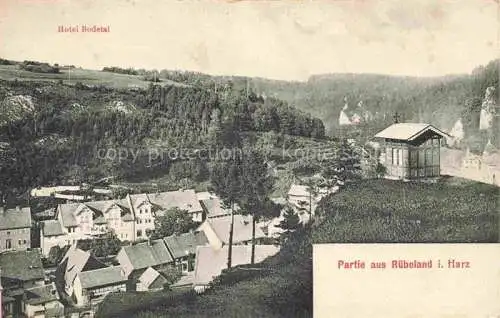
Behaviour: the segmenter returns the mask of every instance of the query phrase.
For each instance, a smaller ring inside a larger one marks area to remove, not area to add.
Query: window
[[[137,237],[141,237],[142,235],[142,230],[137,230]]]
[[[414,150],[411,150],[410,155],[410,165],[411,167],[415,167],[417,166],[418,158],[418,151]]]
[[[20,239],[19,238],[18,243],[19,246],[23,244],[22,240]]]
[[[440,162],[439,154],[440,156],[439,151],[439,149],[438,148],[434,148],[433,151],[433,165],[437,166],[440,164],[439,160]]]
[[[9,231],[7,231],[7,235],[10,235],[11,232]]]
[[[425,150],[420,150],[418,156],[418,166],[420,167],[424,167],[425,165]]]
[[[12,240],[10,239],[6,239],[5,246],[6,249],[11,249],[12,247]]]
[[[425,154],[425,165],[427,166],[431,166],[433,163],[432,149],[426,149]]]

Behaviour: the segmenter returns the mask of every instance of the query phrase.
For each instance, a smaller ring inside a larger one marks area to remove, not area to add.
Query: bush
[[[59,73],[59,67],[57,66],[52,66],[47,63],[36,62],[32,61],[24,61],[23,63],[19,65],[20,69],[21,69],[32,72],[43,73]]]

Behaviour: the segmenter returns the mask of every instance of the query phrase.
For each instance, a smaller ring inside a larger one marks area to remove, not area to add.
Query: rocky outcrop
[[[494,98],[495,87],[488,87],[486,90],[484,99],[481,108],[479,130],[485,130],[489,131],[492,127],[494,117],[496,114],[496,104]]]
[[[121,112],[128,114],[131,113],[137,109],[135,105],[128,103],[124,103],[123,101],[115,100],[108,104],[107,108],[114,111]]]
[[[453,148],[456,147],[460,147],[464,139],[465,135],[463,123],[461,118],[459,118],[455,123],[449,132],[450,137],[447,137],[447,145]]]
[[[350,117],[348,114],[348,107],[347,98],[344,98],[344,106],[341,111],[339,117],[339,124],[340,126],[351,125],[352,123],[349,117]]]
[[[339,125],[341,126],[350,125],[354,125],[366,122],[373,120],[373,114],[369,110],[364,107],[363,101],[360,101],[357,106],[351,109],[348,105],[347,98],[344,98],[344,106],[341,111],[339,117]]]
[[[24,114],[36,111],[35,110],[35,100],[32,96],[26,95],[12,95],[8,93],[6,97],[0,102],[0,125],[3,125],[9,122],[21,119]]]

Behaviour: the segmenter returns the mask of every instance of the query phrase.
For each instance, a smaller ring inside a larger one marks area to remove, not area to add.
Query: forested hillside
[[[237,88],[249,88],[260,94],[279,98],[298,108],[308,112],[323,120],[329,133],[333,135],[338,127],[338,118],[346,98],[350,107],[355,107],[361,100],[365,107],[373,113],[379,113],[379,120],[391,121],[393,115],[396,111],[402,116],[401,120],[429,122],[448,130],[462,113],[472,109],[477,112],[477,103],[484,98],[487,87],[498,87],[499,71],[499,60],[494,60],[483,66],[479,66],[467,74],[425,78],[392,76],[372,74],[330,74],[311,76],[307,82],[293,82],[241,77],[213,77],[197,73],[160,71],[160,77],[190,84],[199,84],[207,86],[214,85],[214,79],[228,83]],[[498,101],[498,93],[494,96]]]
[[[21,193],[28,188],[55,182],[70,183],[91,182],[96,179],[109,176],[126,177],[165,174],[175,169],[179,178],[191,178],[201,182],[207,178],[207,160],[192,160],[176,161],[159,155],[152,159],[151,152],[158,154],[173,148],[202,149],[215,146],[215,135],[228,125],[247,133],[274,132],[278,134],[320,138],[324,137],[324,127],[322,121],[296,109],[275,98],[263,98],[250,91],[227,89],[216,92],[203,87],[158,85],[151,83],[147,89],[116,89],[103,86],[91,86],[78,83],[71,85],[58,82],[39,82],[17,80],[0,82],[1,119],[0,124],[0,173],[2,180],[0,191],[4,197],[8,193]]]

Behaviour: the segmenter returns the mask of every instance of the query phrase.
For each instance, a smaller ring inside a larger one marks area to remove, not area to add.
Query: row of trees
[[[212,167],[210,178],[212,187],[214,191],[222,200],[226,207],[231,208],[231,223],[229,237],[228,263],[227,264],[229,269],[232,265],[232,254],[233,234],[234,212],[236,203],[240,208],[243,214],[252,216],[252,248],[251,263],[255,263],[255,229],[257,221],[263,217],[270,218],[279,216],[280,212],[280,207],[273,203],[269,198],[272,191],[275,180],[269,173],[267,164],[263,155],[260,153],[258,148],[254,148],[244,145],[241,135],[240,126],[233,121],[225,124],[222,129],[217,135],[220,146],[232,149],[244,149],[241,156],[233,156],[227,160],[219,160],[215,161]]]

